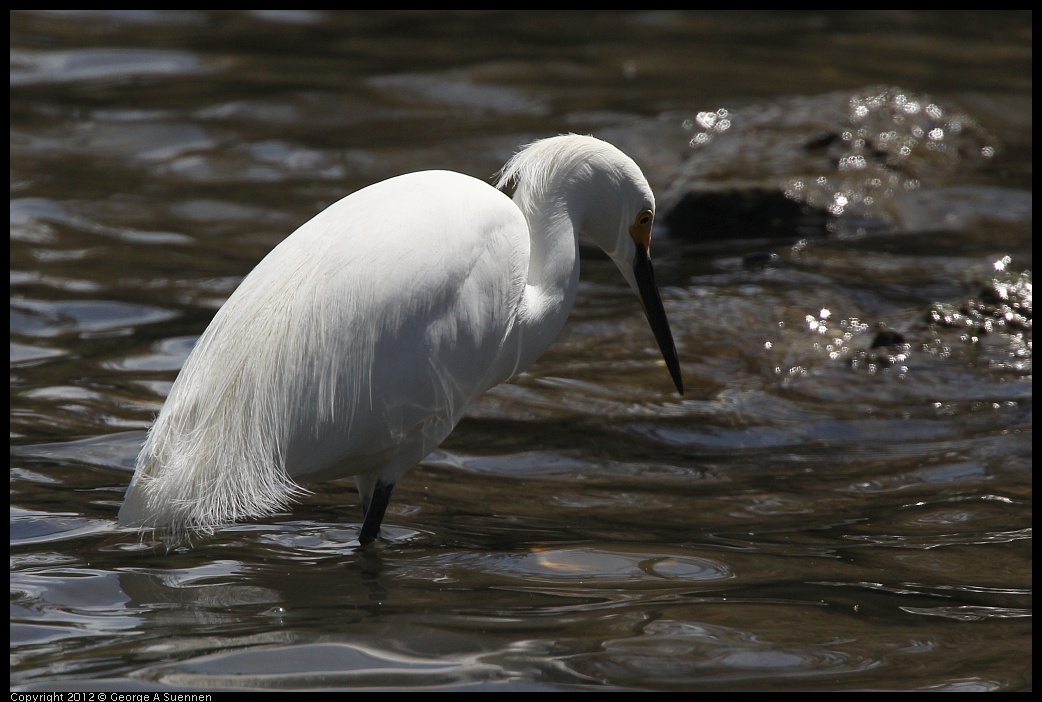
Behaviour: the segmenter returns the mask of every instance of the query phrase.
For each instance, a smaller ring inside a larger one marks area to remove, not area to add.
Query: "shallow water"
[[[11,13],[11,686],[23,690],[260,689],[828,689],[1021,690],[1031,685],[1031,14],[1027,13],[254,13],[146,12]],[[616,142],[643,166],[661,204],[653,256],[682,363],[687,394],[677,397],[633,296],[607,258],[587,251],[578,303],[558,344],[524,375],[482,397],[446,443],[398,485],[376,549],[356,551],[360,512],[351,480],[319,485],[289,513],[234,527],[170,553],[114,522],[143,436],[194,341],[239,281],[283,236],[345,193],[400,172],[438,166],[488,178],[521,143],[563,131],[590,132]]]

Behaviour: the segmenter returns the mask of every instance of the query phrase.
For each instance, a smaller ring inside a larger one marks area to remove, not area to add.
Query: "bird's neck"
[[[525,367],[541,355],[555,340],[563,327],[575,300],[579,280],[578,225],[577,214],[563,202],[551,201],[534,206],[525,214],[529,225],[531,244],[528,277],[522,308],[517,320],[522,338],[519,367]]]

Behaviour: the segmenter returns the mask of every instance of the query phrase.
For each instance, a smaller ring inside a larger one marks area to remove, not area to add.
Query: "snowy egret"
[[[377,536],[391,493],[402,476],[444,440],[476,397],[528,368],[557,338],[573,305],[579,280],[578,235],[585,234],[609,255],[638,296],[676,388],[683,394],[679,363],[648,255],[656,200],[638,165],[616,147],[589,136],[561,135],[524,146],[502,169],[497,186],[451,171],[409,173],[364,188],[331,205],[276,246],[243,281],[218,312],[186,360],[142,448],[119,517],[121,523],[158,529],[173,541],[243,519],[262,517],[286,508],[305,483],[355,476],[364,515],[358,541],[365,546]],[[513,184],[513,199],[501,190]]]

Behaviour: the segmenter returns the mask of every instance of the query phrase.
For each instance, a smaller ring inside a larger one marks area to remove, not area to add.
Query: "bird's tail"
[[[159,458],[142,451],[137,471],[128,488],[118,518],[121,524],[155,532],[168,546],[185,542],[196,536],[210,535],[223,526],[242,520],[266,516],[286,508],[292,500],[307,491],[282,474],[283,479],[249,483],[247,487],[226,484],[220,479],[214,482],[201,479],[196,482],[184,480],[185,472],[162,466]],[[190,472],[189,477],[204,478],[196,472]]]

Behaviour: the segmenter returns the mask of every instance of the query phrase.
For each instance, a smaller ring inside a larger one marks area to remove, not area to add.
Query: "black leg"
[[[377,481],[371,497],[368,503],[363,503],[364,520],[359,537],[360,545],[365,546],[374,541],[379,532],[382,521],[392,493],[396,484]]]

